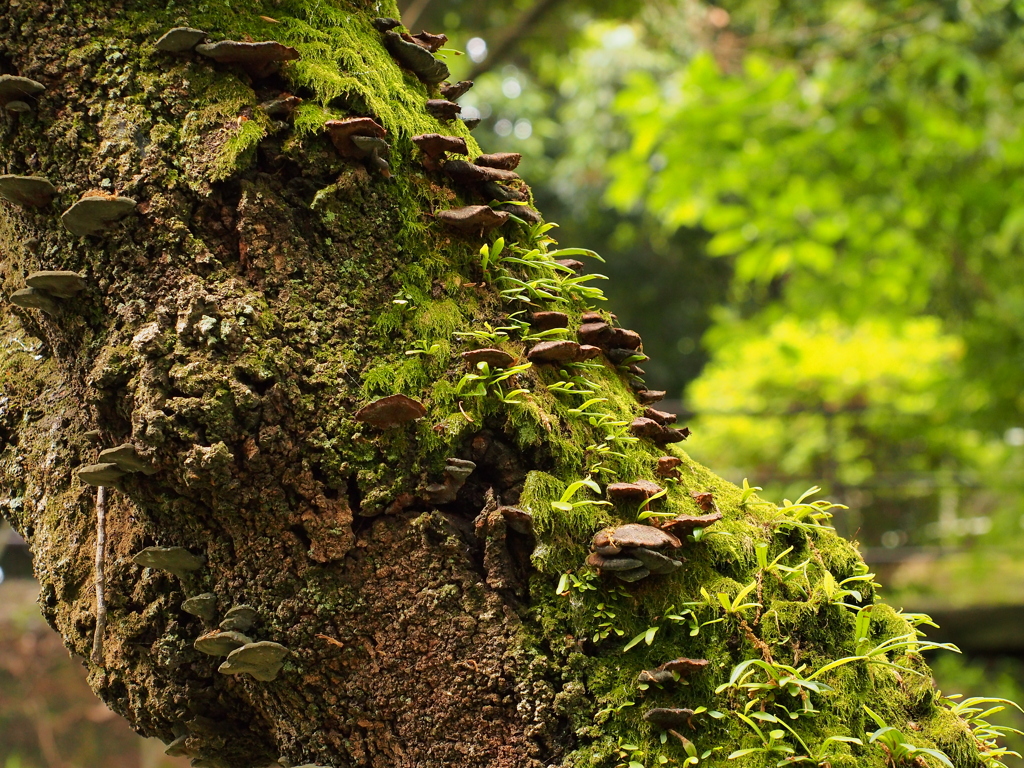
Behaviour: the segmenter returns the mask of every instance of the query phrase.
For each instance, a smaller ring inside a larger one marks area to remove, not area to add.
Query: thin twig
[[[105,599],[105,575],[104,571],[106,538],[106,487],[100,486],[97,491],[96,503],[97,535],[95,570],[96,612],[96,622],[91,660],[95,665],[103,665],[103,648],[107,614]]]

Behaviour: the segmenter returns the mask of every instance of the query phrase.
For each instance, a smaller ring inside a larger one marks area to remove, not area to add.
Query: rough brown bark
[[[713,492],[727,514],[729,537],[692,546],[685,573],[566,600],[553,595],[559,571],[582,569],[591,535],[602,526],[635,518],[634,505],[555,514],[549,501],[596,466],[601,431],[574,417],[546,387],[558,381],[557,366],[538,365],[520,378],[526,405],[455,396],[465,365],[452,350],[452,332],[502,324],[509,311],[480,267],[480,235],[447,231],[431,215],[458,204],[489,201],[420,164],[413,133],[468,133],[427,115],[425,101],[437,95],[391,61],[369,19],[396,11],[367,2],[268,2],[239,10],[216,0],[163,9],[158,3],[0,0],[0,72],[31,77],[47,87],[22,111],[0,116],[0,162],[5,173],[48,177],[58,189],[49,207],[0,206],[3,289],[10,295],[37,269],[75,270],[87,279],[87,290],[50,312],[7,306],[0,369],[0,478],[4,513],[30,542],[42,588],[40,607],[74,654],[88,660],[95,630],[95,492],[75,474],[104,448],[131,443],[154,472],[126,474],[107,494],[106,625],[101,663],[89,664],[91,686],[141,733],[174,742],[201,767],[318,763],[336,766],[470,766],[615,765],[621,737],[641,738],[683,760],[681,741],[662,747],[638,708],[627,709],[639,670],[685,654],[707,656],[714,671],[680,692],[654,690],[650,697],[731,706],[713,691],[731,666],[771,642],[789,662],[841,653],[853,619],[828,596],[797,598],[757,575],[766,611],[713,625],[696,639],[666,627],[647,656],[624,656],[615,636],[593,639],[596,611],[615,605],[623,626],[635,632],[708,589],[734,593],[756,573],[754,542],[794,547],[833,583],[855,573],[860,560],[843,541],[786,533],[738,505],[738,492],[686,458],[665,505],[699,515],[690,491]],[[977,754],[964,725],[936,709],[927,684],[871,676],[850,674],[822,732],[864,722],[858,704],[883,690],[896,723],[928,719],[927,737],[974,766]],[[199,26],[213,39],[273,39],[298,46],[303,58],[264,78],[198,56],[157,53],[152,44],[169,26]],[[272,681],[218,673],[222,659],[196,651],[194,641],[242,604],[256,611],[248,636],[288,647],[283,671]],[[374,163],[340,156],[322,130],[328,118],[375,116],[388,131],[392,180]],[[91,189],[136,199],[138,210],[100,235],[74,236],[61,225],[59,213]],[[365,403],[398,392],[425,402],[427,417],[384,430],[353,418]],[[662,426],[647,418],[652,438],[606,464],[623,480],[654,479]],[[591,375],[625,423],[644,414],[614,362],[604,358]],[[203,558],[203,567],[177,575],[132,561],[149,546],[180,546]],[[496,507],[520,502],[532,471],[535,537],[507,525]],[[464,487],[445,489],[443,471],[449,457],[476,463]],[[734,746],[746,731],[704,721],[707,746]],[[291,119],[259,107],[288,90],[306,100]],[[216,595],[216,616],[206,621],[183,610],[184,600],[206,593]],[[562,307],[577,328],[587,307],[574,299]],[[889,612],[883,629],[891,634],[909,626]],[[508,223],[505,237],[526,241],[526,228]],[[847,759],[881,766],[878,750]],[[438,352],[415,356],[418,342],[438,343]],[[527,345],[510,341],[505,346],[523,360]],[[621,348],[639,342],[623,330]]]

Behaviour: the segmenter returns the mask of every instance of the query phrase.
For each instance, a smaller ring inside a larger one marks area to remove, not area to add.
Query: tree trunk
[[[32,78],[46,90],[14,99],[0,117],[0,161],[6,174],[49,178],[56,195],[44,206],[0,203],[3,289],[10,296],[37,270],[75,270],[87,285],[71,298],[32,293],[45,309],[5,306],[0,409],[2,511],[32,546],[45,616],[87,668],[94,691],[144,735],[158,737],[202,766],[325,765],[338,766],[581,766],[684,761],[690,741],[719,765],[733,749],[759,745],[750,726],[732,713],[749,699],[742,690],[715,692],[742,659],[818,667],[855,652],[856,607],[874,601],[869,582],[844,593],[836,583],[864,572],[855,548],[794,510],[756,504],[677,450],[679,480],[654,472],[665,446],[627,433],[651,396],[627,368],[631,336],[607,327],[603,354],[589,362],[539,363],[503,381],[466,380],[461,350],[498,346],[522,363],[532,346],[521,329],[483,338],[517,310],[565,311],[575,337],[589,298],[552,266],[543,234],[511,219],[497,232],[528,262],[481,266],[481,232],[450,229],[434,214],[495,196],[426,168],[410,137],[430,132],[467,137],[472,156],[479,151],[460,122],[438,122],[424,107],[438,93],[392,61],[372,18],[398,14],[391,1],[279,0],[260,3],[0,0],[0,73]],[[834,765],[884,765],[885,750],[867,743],[865,702],[919,746],[942,748],[961,766],[979,765],[978,749],[964,722],[936,703],[927,669],[911,647],[881,657],[901,668],[853,660],[822,677],[835,691],[751,693],[758,713],[812,702],[822,713],[792,720],[794,731],[814,749],[832,733],[864,738],[863,748],[834,742]],[[646,479],[668,489],[652,506],[665,515],[699,515],[720,508],[725,519],[683,543],[684,567],[629,584],[585,565],[595,531],[637,518],[637,500],[601,507],[586,487],[563,499],[568,484],[590,475],[604,483]],[[209,40],[278,41],[302,56],[277,66],[224,64],[195,51],[164,53],[153,45],[169,28],[199,27]],[[240,610],[228,619],[249,640],[287,648],[280,672],[227,674],[247,667],[193,647],[241,605],[254,609],[251,627]],[[92,234],[73,234],[60,213],[94,191],[136,201],[125,217]],[[386,131],[390,168],[343,138],[333,146],[324,123],[353,116],[372,116]],[[376,423],[360,408],[397,393],[423,404],[425,416],[393,425]],[[689,679],[637,686],[638,673],[680,656],[707,660]],[[97,581],[97,490],[78,471],[106,463],[106,547]],[[913,631],[903,618],[879,603],[866,646]],[[148,568],[132,558],[151,547],[182,547],[202,562]],[[650,710],[702,706],[722,712],[667,725]],[[515,276],[532,285],[533,303],[499,295]],[[555,391],[573,375],[593,382],[593,396]],[[138,456],[99,463],[100,450],[128,444]],[[785,551],[790,573],[757,564],[761,543],[771,560]],[[98,590],[106,603],[105,629],[96,633]],[[753,591],[724,610],[717,594],[735,599],[748,583]],[[643,632],[649,639],[624,653],[625,641]],[[738,763],[765,764],[767,753],[752,753]],[[213,593],[208,614],[192,600]],[[782,741],[804,751],[788,731]]]

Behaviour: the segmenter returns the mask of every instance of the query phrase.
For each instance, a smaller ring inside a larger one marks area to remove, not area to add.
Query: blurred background
[[[562,244],[592,248],[606,257],[604,289],[621,324],[644,335],[648,386],[669,391],[665,410],[677,411],[694,433],[686,446],[693,456],[737,483],[746,478],[776,502],[820,484],[823,496],[850,506],[834,520],[841,533],[857,541],[895,606],[931,614],[942,627],[929,635],[963,649],[931,659],[942,692],[1024,699],[1024,138],[1024,2],[1020,0],[743,0],[713,5],[695,0],[401,0],[405,25],[449,35],[451,79],[474,79],[476,86],[460,99],[464,117],[483,118],[474,134],[485,150],[522,152],[521,170]],[[6,534],[0,603],[0,768],[70,768],[107,762],[120,767],[162,765],[162,748],[140,741],[87,693],[81,668],[37,617],[27,555],[12,534]],[[1024,729],[1024,716],[1003,715],[1002,722]]]

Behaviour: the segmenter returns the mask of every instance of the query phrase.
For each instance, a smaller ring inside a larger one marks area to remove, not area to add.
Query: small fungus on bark
[[[17,205],[24,207],[42,207],[48,205],[56,193],[56,189],[48,179],[36,176],[0,175],[0,198]]]
[[[584,344],[580,346],[578,361],[583,361],[598,358],[602,351],[600,348],[592,345]]]
[[[111,462],[105,462],[85,466],[79,469],[77,474],[80,480],[86,484],[98,487],[109,486],[115,483],[127,473],[116,464]]]
[[[641,404],[648,405],[656,403],[664,399],[666,395],[665,391],[645,389],[637,391],[636,395],[638,400]]]
[[[498,509],[509,528],[518,533],[526,535],[532,535],[533,531],[533,516],[528,512],[517,507],[503,506]]]
[[[383,139],[373,136],[352,135],[351,141],[370,161],[372,165],[378,169],[385,178],[391,178],[390,166],[385,158],[390,155],[390,147]]]
[[[659,522],[661,529],[674,535],[680,538],[684,538],[698,528],[705,528],[721,520],[724,515],[720,512],[716,512],[705,515],[699,516],[690,516],[684,515]]]
[[[472,185],[478,185],[493,181],[500,182],[520,179],[519,175],[514,172],[478,166],[467,161],[459,160],[449,160],[442,164],[443,171],[456,182]]]
[[[503,224],[508,220],[509,214],[501,211],[496,211],[485,205],[473,205],[437,212],[435,218],[454,228],[469,232],[479,232],[481,235]]]
[[[459,492],[468,478],[476,468],[476,464],[472,461],[455,458],[448,458],[444,471],[445,478],[443,483],[433,483],[427,486],[424,494],[428,502],[432,504],[447,504],[455,501]]]
[[[448,42],[448,37],[442,33],[436,34],[422,31],[414,35],[411,34],[405,35],[402,38],[421,46],[432,54],[436,53],[439,50]]]
[[[136,201],[130,198],[107,194],[97,190],[84,193],[83,197],[62,214],[62,222],[66,229],[78,236],[96,235],[104,232],[111,228],[113,224],[119,221],[134,211],[137,205]]]
[[[283,660],[289,652],[284,646],[274,642],[262,641],[244,645],[232,651],[218,669],[220,673],[229,675],[244,674],[249,674],[257,680],[268,682],[274,680],[278,675],[283,664]]]
[[[226,612],[225,617],[219,624],[220,630],[245,632],[253,626],[257,617],[256,611],[251,606],[243,605],[233,607]]]
[[[272,99],[261,103],[259,107],[266,115],[273,117],[282,117],[286,118],[291,117],[297,107],[302,103],[302,99],[289,93],[285,92]]]
[[[12,75],[0,75],[0,106],[12,112],[26,112],[32,110],[28,100],[45,90],[45,85],[29,78]]]
[[[72,298],[86,288],[88,284],[76,271],[35,271],[26,277],[26,284],[30,287],[44,292],[56,298],[66,299]]]
[[[399,65],[411,71],[423,82],[429,84],[437,84],[447,79],[450,74],[448,67],[444,62],[434,57],[432,53],[418,43],[408,41],[392,28],[384,32],[384,43],[386,48]]]
[[[349,158],[366,158],[366,151],[351,140],[356,136],[362,136],[383,139],[386,134],[385,129],[370,117],[354,117],[340,120],[327,121],[324,126],[328,133],[336,149],[341,156]]]
[[[355,420],[381,428],[388,428],[419,419],[426,415],[426,408],[419,402],[401,394],[395,394],[377,400],[361,408],[354,416]]]
[[[532,327],[539,331],[545,331],[552,330],[556,328],[567,328],[569,323],[569,317],[565,312],[552,311],[533,312],[529,317],[529,321]]]
[[[593,548],[611,546],[620,548],[629,547],[641,547],[649,549],[677,548],[681,546],[680,540],[670,533],[655,527],[648,525],[633,523],[616,527],[603,529],[593,536],[592,544]]]
[[[665,426],[650,418],[641,417],[634,420],[630,426],[631,433],[637,437],[650,440],[657,445],[664,445],[685,440],[689,434],[689,430],[679,430]]]
[[[680,479],[681,474],[677,468],[682,464],[682,460],[677,457],[669,456],[663,456],[658,459],[655,472],[658,476],[668,478]]]
[[[644,417],[656,421],[663,426],[675,423],[678,419],[677,414],[661,411],[647,406],[644,411]]]
[[[412,141],[424,155],[424,165],[428,170],[435,171],[440,168],[440,163],[445,160],[448,152],[461,155],[468,155],[468,149],[464,138],[431,133],[413,136]]]
[[[275,41],[249,42],[223,40],[215,43],[203,43],[194,48],[195,52],[212,59],[218,63],[239,65],[254,79],[264,78],[277,71],[281,63],[300,59],[300,53],[294,48]]]
[[[468,131],[472,131],[479,126],[483,119],[479,117],[459,117]]]
[[[396,19],[385,17],[378,17],[373,19],[371,23],[379,32],[383,33],[401,26],[401,22]]]
[[[201,568],[204,563],[203,558],[194,555],[185,548],[173,546],[171,547],[148,547],[139,552],[132,558],[134,562],[145,567],[161,569],[169,572],[181,578],[189,572]]]
[[[441,121],[451,121],[456,119],[461,112],[461,106],[455,102],[448,101],[443,99],[431,99],[426,102],[426,112]]]
[[[498,153],[484,154],[479,156],[474,160],[474,164],[480,166],[512,171],[518,167],[522,157],[521,153]]]
[[[681,728],[684,724],[692,728],[692,717],[695,715],[694,710],[687,708],[655,708],[646,711],[643,715],[643,719],[655,726],[664,730]]]
[[[640,502],[660,493],[663,489],[655,483],[645,480],[639,480],[633,483],[623,482],[611,483],[607,485],[605,491],[608,498],[614,501]]]
[[[217,606],[217,598],[214,593],[208,592],[194,596],[183,601],[182,606],[182,610],[192,615],[196,616],[209,623],[212,623],[216,616]]]
[[[489,366],[499,368],[507,368],[515,362],[515,357],[509,353],[503,350],[495,348],[481,348],[460,353],[463,360],[472,368],[476,366],[479,362],[486,362]]]
[[[172,53],[184,53],[190,51],[203,41],[207,33],[203,30],[187,27],[176,27],[167,31],[155,44],[156,50]]]
[[[233,651],[251,643],[251,639],[238,631],[226,631],[217,629],[200,636],[194,643],[194,648],[200,652],[215,656],[227,656]]]
[[[636,547],[628,550],[629,554],[634,558],[642,562],[643,566],[647,568],[652,574],[657,574],[661,575],[671,573],[680,568],[682,564],[680,560],[673,559],[653,550],[645,548]]]
[[[448,83],[443,83],[440,87],[440,91],[443,98],[450,101],[456,101],[473,87],[475,81],[469,80],[463,80],[454,84]]]
[[[56,313],[58,306],[51,296],[45,292],[29,287],[15,291],[9,298],[10,303],[16,306],[28,309],[40,309],[48,314],[52,314]]]
[[[527,359],[534,363],[556,363],[575,362],[579,357],[580,345],[573,341],[564,340],[560,341],[548,341],[539,343],[530,349],[527,355]]]
[[[125,473],[140,472],[148,475],[157,472],[148,461],[139,455],[134,445],[128,443],[106,449],[99,454],[98,462],[111,462],[115,464]]]

